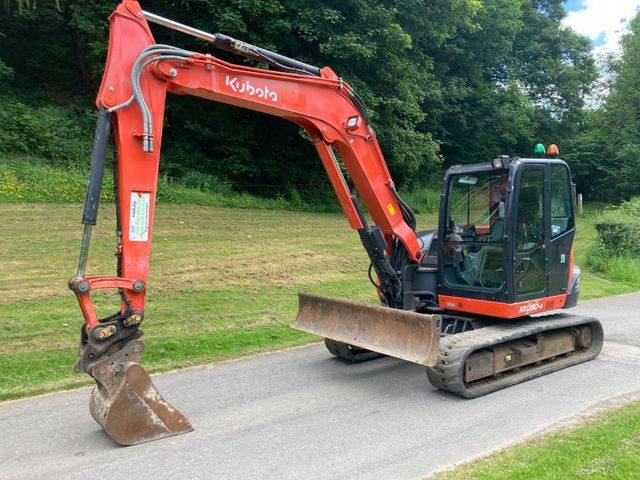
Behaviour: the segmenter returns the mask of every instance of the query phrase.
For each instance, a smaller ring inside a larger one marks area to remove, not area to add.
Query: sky
[[[577,32],[590,38],[593,43],[596,56],[606,53],[615,53],[619,52],[618,42],[625,31],[626,24],[640,8],[640,0],[567,0],[563,4],[568,13],[567,17],[563,20],[563,24],[567,25]]]

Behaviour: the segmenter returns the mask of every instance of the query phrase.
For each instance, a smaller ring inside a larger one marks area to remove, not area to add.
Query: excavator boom
[[[88,191],[83,218],[85,226],[77,275],[68,284],[76,295],[85,319],[77,369],[89,373],[98,384],[91,398],[91,413],[117,443],[132,444],[189,431],[192,425],[160,396],[146,373],[138,364],[142,350],[140,325],[143,320],[166,93],[196,96],[280,117],[298,124],[310,135],[351,228],[357,230],[379,280],[378,290],[388,306],[396,308],[358,307],[338,299],[309,298],[298,317],[296,327],[339,341],[351,340],[351,344],[431,365],[435,364],[440,329],[438,317],[402,311],[402,287],[397,271],[408,262],[419,262],[423,254],[415,230],[415,219],[396,191],[369,120],[366,108],[357,93],[328,67],[318,68],[220,34],[209,34],[141,10],[138,2],[126,0],[119,4],[110,18],[110,38],[107,62],[96,104],[99,110]],[[109,130],[113,130],[117,152],[115,176],[117,223],[117,276],[85,276],[91,228],[96,222]],[[266,63],[279,71],[254,68],[225,62],[211,55],[155,43],[147,20],[202,38],[217,47]],[[106,318],[98,318],[91,299],[93,289],[118,289],[121,299],[119,311]],[[336,158],[338,152],[375,225],[368,225],[358,199],[349,189]],[[401,341],[393,345],[386,324],[398,327]],[[412,339],[412,350],[403,354],[402,339]],[[401,265],[392,264],[393,259],[400,259]],[[419,323],[406,317],[419,317]]]

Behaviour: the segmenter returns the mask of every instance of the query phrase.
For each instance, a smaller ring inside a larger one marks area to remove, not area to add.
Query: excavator
[[[84,228],[77,274],[69,283],[84,316],[76,370],[90,375],[97,382],[90,399],[90,413],[114,442],[131,445],[192,431],[189,420],[161,396],[140,364],[143,348],[140,326],[143,322],[166,93],[191,95],[280,117],[295,123],[310,135],[351,229],[355,229],[370,260],[369,277],[380,299],[380,306],[299,293],[299,311],[293,327],[323,337],[330,354],[357,363],[386,355],[425,365],[428,379],[435,387],[470,399],[595,358],[603,346],[603,328],[596,318],[552,312],[576,306],[580,290],[579,268],[574,265],[573,242],[575,231],[573,191],[568,164],[556,158],[511,158],[501,155],[487,162],[452,166],[444,175],[437,230],[417,231],[415,215],[398,193],[381,152],[363,100],[350,85],[328,67],[320,68],[218,33],[208,33],[143,10],[135,0],[123,0],[111,15],[108,57],[96,103],[98,114],[83,219]],[[86,276],[91,230],[96,223],[107,149],[112,130],[115,143],[116,275]],[[229,63],[214,56],[155,42],[148,23],[157,24],[209,42],[213,47],[269,65],[265,68]],[[119,293],[119,306],[115,314],[99,319],[91,295],[102,288]]]

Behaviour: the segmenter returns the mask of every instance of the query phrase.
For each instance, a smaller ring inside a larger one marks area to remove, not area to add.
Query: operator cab
[[[502,156],[489,163],[451,167],[445,174],[438,232],[438,295],[440,307],[457,309],[477,313],[492,314],[491,304],[482,301],[512,304],[549,297],[562,296],[559,306],[569,306],[565,299],[573,271],[572,246],[575,230],[573,195],[569,169],[565,161],[554,159],[512,159]],[[464,299],[464,308],[456,304],[455,298]],[[573,303],[577,300],[577,287],[574,298],[567,299]]]

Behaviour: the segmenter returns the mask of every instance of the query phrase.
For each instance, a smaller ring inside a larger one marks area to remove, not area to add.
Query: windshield
[[[493,225],[499,220],[504,220],[505,216],[506,195],[508,182],[508,171],[488,171],[471,174],[455,175],[451,177],[451,187],[449,192],[447,234],[456,234],[465,237],[474,237],[491,232]]]
[[[455,288],[474,288],[493,291],[501,290],[505,282],[505,261],[503,240],[506,214],[506,195],[509,182],[508,173],[503,170],[455,175],[450,178],[446,231],[444,236],[442,264],[445,284]]]

